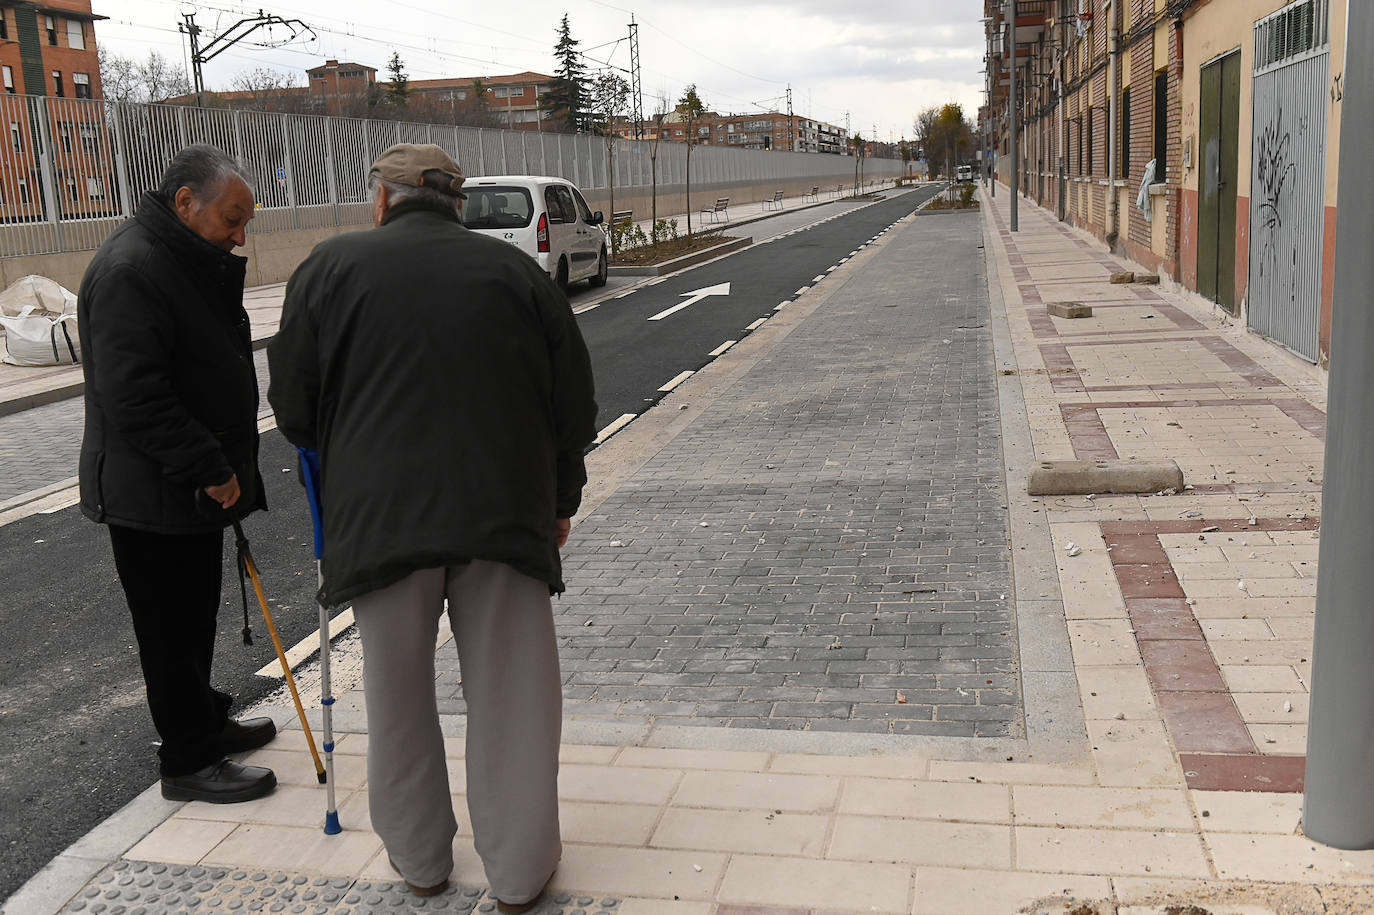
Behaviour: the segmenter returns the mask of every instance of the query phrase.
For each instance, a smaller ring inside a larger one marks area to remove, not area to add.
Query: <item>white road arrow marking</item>
[[[722,296],[730,294],[730,282],[704,288],[681,295],[689,296],[686,300],[651,317],[647,320],[656,321],[661,320],[709,296],[718,295]]]

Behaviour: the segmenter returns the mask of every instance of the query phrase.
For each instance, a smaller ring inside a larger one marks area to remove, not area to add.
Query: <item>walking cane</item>
[[[326,813],[324,831],[328,836],[342,832],[336,806],[333,770],[333,754],[332,707],[335,701],[331,691],[330,670],[330,638],[328,613],[323,603],[317,600],[319,615],[322,722],[326,777],[322,779],[326,786]],[[322,507],[319,489],[320,468],[318,451],[298,447],[303,478],[312,519],[314,549],[317,565],[317,585],[323,586],[321,561],[323,536],[322,525]]]
[[[326,777],[297,689],[289,664],[269,609],[256,565],[252,557],[248,540],[239,521],[235,520],[232,525],[236,536],[237,555],[242,585],[242,574],[246,572],[252,583],[287,684],[310,749],[319,782],[325,783]],[[245,616],[245,639],[247,639]]]

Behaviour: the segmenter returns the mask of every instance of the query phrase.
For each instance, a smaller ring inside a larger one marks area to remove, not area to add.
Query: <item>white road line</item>
[[[695,373],[694,371],[684,371],[672,379],[663,386],[658,389],[661,392],[666,393],[671,391]]]
[[[825,274],[821,274],[813,278],[812,283],[817,283],[825,279]]]
[[[825,269],[827,274],[832,272],[838,268],[838,263],[837,265],[833,265]]]
[[[318,628],[285,652],[288,664],[293,670],[319,649],[320,637]],[[330,620],[329,627],[331,638],[335,637],[354,623],[353,610],[350,606],[339,613]],[[275,659],[255,672],[256,676],[270,678],[284,679],[279,661]]]
[[[766,317],[760,318],[746,327],[746,330],[752,331],[756,330],[766,322],[767,318]]]
[[[846,257],[840,259],[838,263],[841,264],[845,263],[850,259],[847,255]]]
[[[800,288],[796,291],[795,295],[799,296],[804,294],[810,290],[811,286],[807,285]]]
[[[596,438],[595,443],[599,445],[618,432],[636,418],[638,414],[623,414],[602,430]]]
[[[790,300],[788,301],[784,301],[780,303],[773,309],[775,312],[780,311],[786,307],[790,304]]]
[[[724,343],[713,350],[708,355],[713,357],[717,357],[721,355],[734,345],[738,341],[734,340],[729,340]]]

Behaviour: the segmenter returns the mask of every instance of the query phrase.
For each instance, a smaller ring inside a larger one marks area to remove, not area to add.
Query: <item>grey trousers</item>
[[[557,788],[562,696],[556,639],[547,585],[498,562],[474,561],[465,565],[419,571],[391,586],[355,599],[353,605],[364,651],[364,685],[368,724],[368,776],[372,825],[407,882],[428,887],[450,877],[453,866],[452,841],[457,832],[435,695],[435,642],[445,597],[461,667],[463,693],[467,706],[466,754],[467,796],[476,847],[493,893],[504,902],[523,903],[539,894],[561,857]]]

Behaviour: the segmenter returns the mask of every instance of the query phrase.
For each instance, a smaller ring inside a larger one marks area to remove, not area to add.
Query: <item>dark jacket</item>
[[[407,200],[391,208],[381,228],[334,237],[317,246],[288,282],[279,331],[267,349],[271,376],[268,398],[287,440],[320,451],[324,524],[321,601],[332,606],[397,582],[414,571],[478,559],[500,562],[548,584],[554,594],[564,589],[553,521],[575,514],[586,479],[584,451],[594,438],[596,407],[588,352],[566,298],[530,257],[509,245],[465,229],[453,214]]]
[[[80,458],[81,511],[95,521],[168,534],[212,532],[266,505],[258,467],[258,395],[248,318],[242,302],[246,260],[211,244],[188,228],[159,196],[146,193],[134,218],[121,225],[100,248],[86,271],[79,292],[78,309],[85,384],[85,426]],[[236,474],[242,491],[238,503],[227,512],[202,492],[205,487],[223,484]]]

